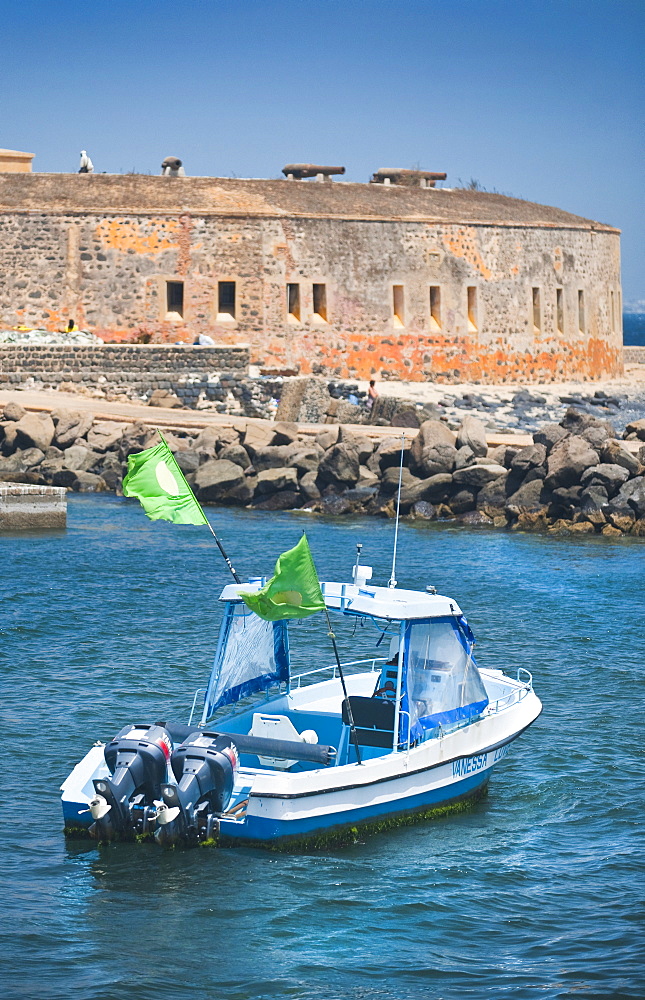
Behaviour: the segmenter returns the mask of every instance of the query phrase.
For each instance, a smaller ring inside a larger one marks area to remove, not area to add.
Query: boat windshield
[[[406,630],[405,657],[405,672],[402,708],[409,716],[411,737],[418,740],[428,730],[471,718],[481,712],[488,703],[487,695],[473,656],[470,629],[452,616],[410,623]]]
[[[226,607],[214,663],[204,703],[203,721],[209,718],[215,710],[223,705],[232,704],[255,692],[268,689],[273,683],[289,681],[289,663],[288,636],[286,622],[267,622],[252,612],[241,602],[229,602]]]

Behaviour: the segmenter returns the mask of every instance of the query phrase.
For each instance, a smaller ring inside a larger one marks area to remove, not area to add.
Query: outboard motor
[[[227,807],[231,797],[238,760],[238,753],[234,742],[230,737],[216,733],[196,732],[189,736],[172,755],[171,765],[178,784],[162,783],[161,791],[162,803],[157,810],[157,826],[155,837],[160,844],[174,844],[178,842],[194,843],[214,837],[218,833],[220,816]]]
[[[95,795],[90,804],[90,811],[95,822],[90,828],[90,833],[96,840],[107,840],[150,832],[155,823],[157,813],[155,801],[160,799],[162,783],[166,781],[168,763],[172,753],[172,741],[166,729],[157,725],[130,725],[123,728],[105,748],[104,756],[112,777],[93,779]]]

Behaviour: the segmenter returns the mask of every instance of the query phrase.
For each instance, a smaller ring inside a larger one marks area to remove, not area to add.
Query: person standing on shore
[[[372,409],[375,401],[379,395],[375,387],[375,380],[371,379],[369,383],[368,394],[366,405],[368,410]]]

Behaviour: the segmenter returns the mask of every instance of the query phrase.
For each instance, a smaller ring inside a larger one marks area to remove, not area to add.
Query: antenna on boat
[[[356,560],[353,573],[354,583],[358,585],[358,571],[360,562],[360,558],[362,547],[362,543],[356,543]]]
[[[388,582],[388,587],[392,589],[396,587],[397,582],[395,577],[399,522],[400,516],[400,503],[403,463],[404,459],[405,437],[405,431],[402,431],[401,448],[400,462],[398,483],[397,496],[396,516],[394,542],[393,552],[392,567],[390,578]]]

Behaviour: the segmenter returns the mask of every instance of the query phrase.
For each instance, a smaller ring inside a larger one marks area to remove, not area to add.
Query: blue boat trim
[[[421,792],[406,799],[398,799],[391,802],[365,806],[339,813],[305,817],[295,820],[273,820],[249,815],[245,824],[228,824],[223,819],[220,823],[221,836],[256,841],[270,841],[322,832],[327,833],[373,819],[408,815],[428,807],[449,805],[473,794],[487,784],[490,778],[492,766],[476,774],[451,785]],[[446,795],[447,790],[452,794]]]

